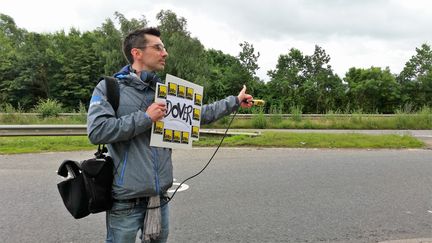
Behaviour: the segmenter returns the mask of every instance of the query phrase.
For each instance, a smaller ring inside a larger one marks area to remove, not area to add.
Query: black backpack
[[[81,163],[70,160],[63,161],[58,170],[57,174],[68,179],[57,184],[58,190],[67,209],[72,215],[76,219],[82,218],[87,216],[91,213],[99,213],[111,209],[113,201],[111,191],[114,174],[114,164],[112,158],[106,155],[107,149],[104,145],[99,145],[94,158],[82,161]],[[104,77],[99,80],[105,79],[107,91],[107,99],[112,106],[115,112],[117,112],[119,101],[119,87],[116,79],[112,77]]]

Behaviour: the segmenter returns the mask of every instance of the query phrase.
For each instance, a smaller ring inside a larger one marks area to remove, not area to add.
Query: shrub
[[[277,125],[281,123],[282,119],[282,109],[280,107],[272,106],[270,109],[270,114],[272,114],[270,120],[273,125]]]
[[[18,103],[18,108],[16,108],[12,105],[8,103],[4,103],[0,108],[0,111],[5,113],[0,115],[0,123],[5,124],[25,124],[27,119],[27,117],[21,115],[25,113]]]
[[[62,111],[62,107],[61,103],[56,100],[51,99],[47,99],[45,100],[39,100],[38,104],[35,107],[35,112],[40,113],[40,114],[43,118],[50,117],[58,116]]]
[[[252,126],[255,128],[261,129],[265,129],[267,126],[267,121],[265,117],[262,109],[260,109],[257,111],[254,110],[254,113],[252,119]]]
[[[300,122],[302,119],[302,109],[303,107],[299,105],[294,105],[296,106],[291,106],[290,108],[290,112],[292,116],[292,119],[297,122]]]
[[[425,106],[423,106],[419,113],[419,120],[422,121],[423,124],[422,124],[424,128],[430,128],[432,125],[432,108]]]
[[[231,116],[225,116],[221,118],[220,117],[219,123],[224,127],[226,127],[229,123],[232,118]]]

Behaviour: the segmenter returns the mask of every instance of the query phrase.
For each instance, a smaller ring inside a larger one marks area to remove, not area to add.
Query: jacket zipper
[[[129,143],[126,148],[124,157],[123,162],[122,168],[120,176],[117,181],[118,186],[119,185],[123,185],[124,181],[124,176],[127,162],[128,158]]]

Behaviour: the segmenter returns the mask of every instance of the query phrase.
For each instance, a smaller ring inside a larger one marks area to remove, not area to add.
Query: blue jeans
[[[114,202],[112,209],[106,212],[106,216],[107,236],[106,243],[135,243],[138,230],[141,230],[141,239],[144,220],[146,212],[147,200],[143,200],[138,202]],[[169,210],[168,203],[161,208],[161,233],[158,239],[150,241],[153,243],[163,243],[167,242],[169,230]],[[161,198],[161,204],[166,202],[167,199]]]

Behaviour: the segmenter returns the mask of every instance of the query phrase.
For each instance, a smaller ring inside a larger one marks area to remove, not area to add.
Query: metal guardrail
[[[382,117],[387,118],[397,116],[394,114],[302,114],[298,115],[288,114],[263,114],[263,116],[267,118],[276,117],[280,117],[284,119],[288,119],[293,117],[295,116],[299,116],[302,118],[318,119],[319,118],[336,118],[347,117],[347,118],[360,116],[361,117]],[[258,114],[237,114],[236,117],[243,119],[250,119],[257,115]],[[409,114],[409,116],[415,116],[418,114]]]
[[[0,137],[23,136],[82,136],[87,135],[86,125],[0,125]],[[206,135],[222,135],[225,133],[221,131],[212,130],[208,129],[201,129],[199,134]],[[250,132],[228,132],[227,135],[229,136],[236,135],[257,136],[261,135],[260,133]]]
[[[81,136],[86,135],[86,125],[0,125],[0,137],[11,136]]]
[[[334,117],[351,117],[355,116],[368,117],[393,117],[398,116],[395,114],[301,114],[300,116],[304,118],[313,118]],[[0,116],[5,115],[12,115],[33,116],[38,116],[41,114],[37,113],[0,113]],[[263,113],[264,117],[269,117],[267,118],[278,116],[284,118],[289,118],[293,116],[297,116],[299,115],[287,114],[264,114]],[[256,115],[257,114],[237,114],[236,117],[245,119],[249,119]],[[59,116],[79,116],[84,114],[76,113],[59,113]],[[404,116],[418,116],[421,114],[404,114]]]

